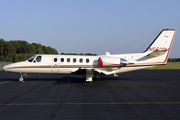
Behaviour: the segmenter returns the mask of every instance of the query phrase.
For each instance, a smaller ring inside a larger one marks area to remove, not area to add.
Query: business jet
[[[143,69],[157,66],[164,65],[167,63],[168,56],[172,45],[176,30],[172,29],[163,29],[159,34],[146,50],[142,53],[124,54],[117,54],[111,55],[108,51],[105,55],[93,56],[69,55],[52,55],[38,54],[31,57],[25,61],[10,64],[3,67],[3,70],[10,72],[20,73],[21,75],[19,79],[19,81],[24,81],[24,79],[27,73],[34,73],[41,74],[39,73],[48,74],[82,74],[86,75],[86,82],[92,82],[92,77],[95,75],[110,75],[114,74],[114,76],[118,76],[116,75],[120,73],[126,72]]]

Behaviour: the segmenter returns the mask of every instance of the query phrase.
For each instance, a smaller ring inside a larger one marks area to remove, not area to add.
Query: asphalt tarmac
[[[0,71],[0,120],[9,119],[13,120],[34,119],[38,120],[41,119],[45,120],[58,119],[69,119],[86,120],[90,119],[107,120],[105,119],[132,120],[179,120],[180,118],[180,70],[141,70],[132,72],[119,74],[119,77],[109,76],[101,76],[100,78],[94,77],[94,80],[92,84],[85,84],[85,76],[81,75],[52,75],[48,74],[36,75],[31,74],[29,77],[25,78],[25,82],[18,82],[19,74],[11,73]]]

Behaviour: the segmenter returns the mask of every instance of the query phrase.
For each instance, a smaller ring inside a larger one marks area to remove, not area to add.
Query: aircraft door
[[[59,73],[59,61],[58,57],[53,57],[52,60],[52,64],[51,69],[52,73]]]

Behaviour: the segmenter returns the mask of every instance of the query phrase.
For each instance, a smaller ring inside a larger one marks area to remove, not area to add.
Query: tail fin
[[[155,62],[160,62],[167,63],[167,61],[170,51],[173,41],[176,30],[172,29],[165,29],[160,32],[160,33],[152,43],[147,49],[146,52],[148,53],[147,57],[148,56],[158,57],[159,58],[155,60],[158,60]]]

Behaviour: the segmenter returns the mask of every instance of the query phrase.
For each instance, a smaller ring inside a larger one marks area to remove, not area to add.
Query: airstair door
[[[58,57],[53,57],[52,60],[52,64],[51,69],[52,73],[59,73],[59,61]]]

